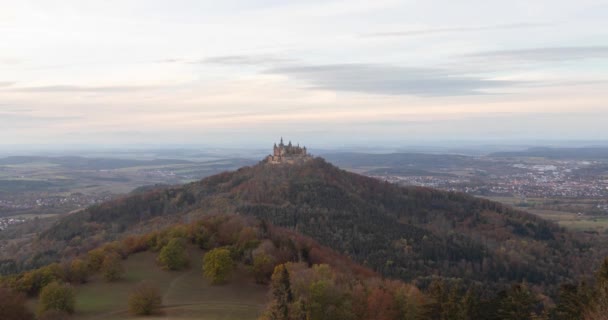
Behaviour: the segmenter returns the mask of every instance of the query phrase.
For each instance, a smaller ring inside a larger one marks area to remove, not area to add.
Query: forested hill
[[[126,232],[148,228],[171,221],[186,221],[203,214],[234,213],[253,215],[312,237],[321,243],[348,254],[358,261],[387,276],[418,281],[422,284],[433,275],[482,282],[492,285],[521,280],[547,288],[590,272],[597,265],[592,256],[600,257],[580,235],[567,232],[556,225],[532,215],[497,203],[460,194],[416,187],[402,187],[341,170],[320,158],[298,165],[270,165],[264,163],[217,175],[179,187],[158,189],[95,206],[65,218],[41,235],[40,247],[45,243],[62,243],[50,251],[58,255],[81,250],[88,242],[103,241]]]

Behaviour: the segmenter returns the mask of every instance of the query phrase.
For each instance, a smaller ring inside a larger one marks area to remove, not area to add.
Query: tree
[[[156,313],[159,309],[162,303],[162,299],[160,294],[160,290],[155,286],[148,282],[140,282],[131,293],[128,300],[129,310],[131,314],[136,315],[150,315]]]
[[[26,302],[25,297],[21,294],[13,292],[8,289],[4,288],[0,288],[0,319],[27,320],[32,320],[34,317],[32,313],[28,310],[25,304]]]
[[[273,272],[274,264],[274,259],[270,256],[264,253],[259,253],[254,256],[252,269],[253,271],[254,277],[257,283],[262,284],[267,283]]]
[[[43,288],[40,293],[38,312],[41,315],[48,311],[56,311],[65,312],[71,315],[74,311],[75,301],[75,294],[73,288],[70,286],[65,284],[61,284],[57,282],[52,282]]]
[[[580,319],[581,314],[583,314],[593,295],[588,286],[584,283],[580,285],[568,284],[564,284],[560,286],[559,298],[559,302],[555,309],[555,313],[558,320],[573,320]]]
[[[271,316],[271,319],[282,320],[289,320],[289,308],[294,299],[291,289],[291,283],[289,273],[284,263],[280,265],[276,266],[272,275],[272,293],[274,300],[274,304],[270,312]]]
[[[530,291],[525,283],[513,285],[507,292],[506,296],[501,300],[498,312],[500,319],[507,320],[520,320],[531,319],[531,317],[538,301],[534,294]]]
[[[89,271],[87,263],[80,259],[76,258],[70,263],[69,270],[69,281],[75,283],[85,283],[87,280]]]
[[[605,258],[596,275],[596,285],[590,305],[588,305],[584,317],[585,320],[604,320],[608,319],[608,258]]]
[[[124,269],[122,265],[122,258],[118,254],[114,253],[110,253],[105,257],[101,266],[101,269],[104,279],[109,282],[115,281],[120,279],[124,273]]]
[[[204,276],[208,279],[214,284],[220,284],[225,282],[231,274],[234,267],[234,263],[231,257],[229,249],[224,248],[217,248],[209,251],[204,257],[203,266],[203,270]]]
[[[87,263],[90,271],[92,272],[96,272],[100,270],[102,266],[105,257],[105,253],[104,252],[101,248],[97,248],[92,250],[88,252],[87,257]]]
[[[188,266],[189,262],[188,257],[186,253],[186,247],[183,238],[173,238],[162,248],[159,254],[158,259],[159,263],[163,266],[164,269],[171,270],[179,270],[184,268]]]

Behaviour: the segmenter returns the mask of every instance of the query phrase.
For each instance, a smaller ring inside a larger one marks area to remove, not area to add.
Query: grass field
[[[135,319],[218,320],[256,319],[263,308],[267,297],[267,288],[256,284],[243,270],[238,271],[230,283],[220,286],[212,286],[202,276],[202,252],[198,250],[191,250],[191,268],[185,271],[175,272],[165,271],[158,267],[155,261],[155,254],[147,252],[135,254],[124,262],[126,273],[122,281],[111,283],[107,283],[97,277],[93,278],[89,283],[76,287],[76,313],[70,318],[76,320],[88,320],[97,319],[112,320]],[[127,302],[129,294],[133,287],[142,280],[150,281],[160,288],[163,296],[163,303],[162,314],[148,317],[138,317],[129,315],[127,311]],[[32,308],[35,308],[35,301],[32,301]]]
[[[545,219],[556,222],[560,225],[568,229],[576,231],[582,231],[604,233],[608,232],[608,216],[584,214],[578,214],[584,211],[593,205],[594,200],[590,199],[550,199],[532,198],[526,199],[530,203],[536,203],[540,204],[551,203],[555,201],[560,201],[553,205],[556,209],[543,208],[543,206],[551,207],[551,205],[542,205],[534,207],[520,206],[522,199],[513,197],[492,197],[488,199],[511,205],[517,208],[537,215]]]
[[[545,210],[537,210],[531,209],[530,212],[538,215],[543,218],[556,222],[567,229],[581,231],[595,231],[599,233],[605,233],[608,228],[608,217],[602,216],[591,216],[579,215],[575,213],[559,211]]]

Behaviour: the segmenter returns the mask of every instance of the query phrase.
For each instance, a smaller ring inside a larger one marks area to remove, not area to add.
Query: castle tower
[[[274,164],[282,164],[280,163],[291,164],[299,163],[313,159],[307,153],[306,147],[301,147],[299,143],[296,145],[289,141],[287,145],[284,142],[283,137],[281,137],[279,144],[274,143],[273,148],[273,153],[267,157],[267,162]]]

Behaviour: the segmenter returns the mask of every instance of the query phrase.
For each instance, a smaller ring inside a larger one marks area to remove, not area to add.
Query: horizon
[[[34,144],[56,149],[77,145],[104,146],[228,145],[238,147],[260,145],[282,134],[294,136],[302,143],[352,146],[409,144],[416,142],[435,144],[442,141],[489,141],[535,145],[542,141],[591,141],[606,136],[608,89],[608,24],[600,12],[608,10],[608,4],[601,1],[490,2],[477,0],[465,3],[382,1],[313,1],[205,2],[185,0],[180,2],[131,0],[118,2],[69,0],[61,3],[7,1],[2,8],[0,24],[0,126],[6,139],[0,149]]]

